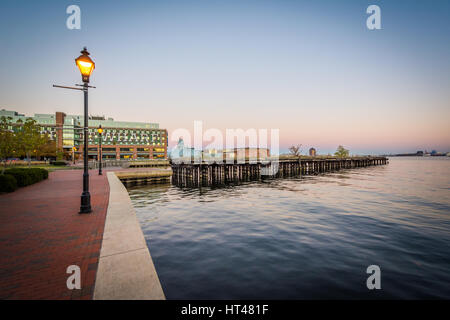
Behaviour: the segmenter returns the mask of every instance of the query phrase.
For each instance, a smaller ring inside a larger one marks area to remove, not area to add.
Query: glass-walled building
[[[115,121],[111,118],[99,117],[91,116],[88,121],[89,126],[88,131],[88,154],[90,159],[99,159],[100,150],[99,147],[100,141],[97,129],[101,125],[103,130],[102,137],[102,159],[163,159],[167,158],[167,144],[168,138],[167,129],[159,129],[159,124],[155,123]],[[84,117],[79,115],[67,115],[61,112],[57,112],[54,114],[36,114],[32,117],[28,117],[15,111],[0,110],[0,116],[11,117],[13,122],[17,122],[19,119],[24,122],[28,118],[34,119],[41,128],[41,134],[48,133],[50,138],[56,140],[57,151],[63,151],[67,158],[71,158],[73,151],[77,158],[82,158],[83,150],[83,131]]]

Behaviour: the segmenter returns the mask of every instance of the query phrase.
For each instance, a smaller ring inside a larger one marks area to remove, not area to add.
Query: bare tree
[[[301,150],[301,146],[302,146],[301,144],[296,146],[292,145],[294,146],[289,147],[289,153],[292,155],[296,156],[300,156]]]

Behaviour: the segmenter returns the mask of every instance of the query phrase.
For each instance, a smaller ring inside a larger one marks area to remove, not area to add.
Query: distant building
[[[309,151],[309,155],[313,157],[314,157],[318,154],[317,153],[315,148],[310,148]]]
[[[133,122],[114,121],[111,117],[107,119],[103,116],[89,116],[88,123],[88,159],[99,159],[99,135],[97,131],[100,124],[103,128],[102,141],[102,159],[146,159],[167,158],[167,130],[159,128],[159,124],[155,123]],[[56,147],[57,151],[63,152],[66,158],[70,158],[73,149],[77,158],[82,158],[83,154],[83,131],[84,117],[80,115],[67,115],[61,111],[54,114],[36,114],[33,116],[26,116],[15,111],[10,111],[2,109],[0,112],[0,117],[10,117],[13,123],[24,122],[29,118],[34,119],[39,126],[42,134],[48,134],[49,138],[56,141]]]
[[[199,158],[202,154],[200,152],[195,150],[194,148],[185,146],[184,144],[184,140],[180,137],[179,140],[177,144],[172,150],[170,154],[170,159],[175,162],[179,163],[184,162],[189,162],[194,161],[195,158]]]
[[[190,147],[186,147],[182,138],[180,138],[176,147],[172,149],[170,156],[171,160],[176,163],[195,161],[207,162],[208,163],[230,161],[264,161],[270,158],[270,149],[266,148],[248,148],[218,149],[196,150]]]
[[[257,161],[261,161],[265,160],[270,157],[270,149],[266,148],[244,147],[246,148],[240,148],[228,149],[222,150],[221,155],[222,153],[223,160],[228,161],[232,160],[243,161],[248,160]]]

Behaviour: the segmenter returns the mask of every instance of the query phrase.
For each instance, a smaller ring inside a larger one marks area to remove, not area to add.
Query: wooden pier
[[[282,158],[277,161],[261,161],[254,163],[247,161],[244,163],[227,163],[223,162],[203,163],[172,163],[172,183],[179,186],[201,186],[216,185],[246,181],[258,180],[262,178],[276,178],[307,175],[312,175],[336,171],[343,169],[348,169],[380,165],[384,165],[388,163],[387,157],[352,157],[350,158],[292,158],[284,159]]]

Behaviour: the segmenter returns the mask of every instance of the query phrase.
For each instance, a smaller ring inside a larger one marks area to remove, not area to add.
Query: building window
[[[165,156],[165,154],[163,153],[157,152],[153,152],[153,158],[164,158]]]

